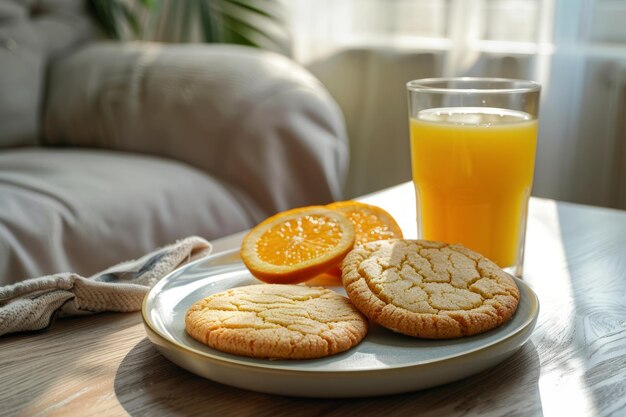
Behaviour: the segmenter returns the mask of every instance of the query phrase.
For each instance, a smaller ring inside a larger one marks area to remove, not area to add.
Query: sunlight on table
[[[566,318],[561,323],[549,323],[553,326],[558,324],[564,328],[550,330],[550,338],[570,338],[574,336],[566,330],[572,324],[567,321],[577,321],[576,309],[570,274],[562,272],[567,270],[567,255],[561,239],[562,236],[556,202],[549,200],[533,199],[530,210],[535,221],[529,222],[525,270],[530,272],[524,279],[537,291],[544,295],[540,300],[540,311],[558,310],[559,316]],[[577,415],[592,416],[596,415],[592,397],[583,377],[585,370],[584,361],[579,357],[574,357],[566,363],[567,369],[560,372],[551,372],[551,367],[564,365],[553,362],[541,364],[541,375],[538,383],[544,416],[573,416]],[[530,271],[542,271],[539,275]],[[533,264],[538,261],[542,264]],[[550,258],[550,262],[544,261]]]

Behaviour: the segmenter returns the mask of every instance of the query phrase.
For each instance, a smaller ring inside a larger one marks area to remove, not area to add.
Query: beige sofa
[[[69,270],[88,275],[116,262],[134,257],[192,233],[210,239],[246,229],[272,213],[295,206],[321,204],[340,199],[348,161],[348,146],[341,112],[319,82],[291,60],[272,53],[236,46],[125,44],[94,42],[91,24],[79,1],[38,1],[16,0],[0,2],[0,286],[34,276]]]

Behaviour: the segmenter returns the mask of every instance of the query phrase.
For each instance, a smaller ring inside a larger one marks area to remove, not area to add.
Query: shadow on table
[[[372,398],[350,399],[315,399],[283,397],[253,392],[227,386],[199,377],[173,364],[160,354],[145,338],[127,354],[117,370],[114,389],[119,402],[131,416],[154,415],[180,415],[185,416],[202,415],[226,417],[231,416],[270,416],[295,415],[299,417],[318,416],[417,415],[481,415],[489,412],[494,415],[542,415],[541,403],[538,385],[540,370],[539,358],[534,345],[530,341],[510,358],[495,367],[469,378],[440,387],[411,393]]]

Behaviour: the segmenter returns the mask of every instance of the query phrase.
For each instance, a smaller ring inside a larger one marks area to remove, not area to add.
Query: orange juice
[[[525,230],[527,206],[532,184],[536,148],[537,120],[523,112],[493,108],[459,108],[430,109],[419,112],[410,122],[413,179],[416,191],[418,210],[418,231],[421,238],[452,243],[459,243],[486,256],[504,268],[514,266],[521,253],[521,244]]]

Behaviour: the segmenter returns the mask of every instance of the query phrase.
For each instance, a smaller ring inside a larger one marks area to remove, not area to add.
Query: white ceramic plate
[[[451,340],[423,340],[396,334],[379,326],[372,325],[365,339],[353,349],[327,358],[295,361],[254,359],[220,352],[198,342],[187,335],[184,329],[184,319],[187,309],[196,301],[209,295],[235,287],[259,283],[242,264],[237,251],[216,254],[187,265],[167,276],[151,289],[145,298],[142,311],[145,327],[149,338],[164,356],[180,366],[201,376],[226,384],[255,391],[292,396],[321,397],[351,397],[381,395],[411,391],[438,385],[466,377],[495,365],[511,355],[528,340],[537,320],[539,308],[537,296],[522,280],[516,280],[521,293],[520,305],[512,320],[499,328],[477,336]],[[345,296],[343,287],[330,287]]]

